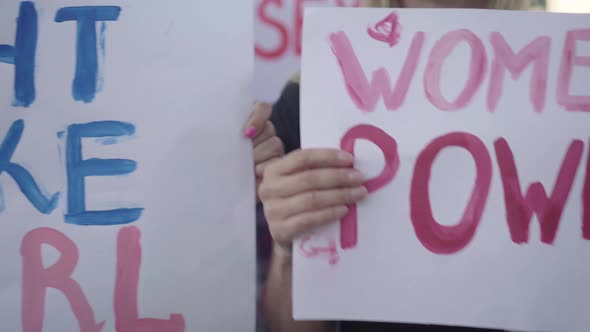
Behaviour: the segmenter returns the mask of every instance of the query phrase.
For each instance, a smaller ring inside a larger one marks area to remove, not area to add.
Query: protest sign
[[[255,49],[256,53],[254,83],[254,97],[256,101],[275,102],[278,98],[282,89],[291,76],[300,70],[301,43],[303,19],[303,9],[309,7],[331,7],[335,6],[344,7],[357,7],[361,4],[361,0],[255,0]]]
[[[254,329],[255,305],[254,186],[250,144],[241,131],[250,109],[253,54],[251,1],[232,2],[175,0],[171,1],[41,1],[37,2],[4,0],[0,5],[0,183],[2,187],[0,221],[0,330],[29,332],[54,331],[170,331],[245,331]],[[231,25],[219,24],[226,19]]]
[[[471,10],[308,9],[305,16],[302,67],[301,125],[303,147],[339,147],[356,155],[355,165],[365,174],[370,195],[364,202],[349,207],[349,214],[339,222],[297,241],[294,262],[294,315],[296,319],[364,320],[468,326],[539,332],[590,331],[590,290],[588,286],[590,250],[590,131],[590,15]]]

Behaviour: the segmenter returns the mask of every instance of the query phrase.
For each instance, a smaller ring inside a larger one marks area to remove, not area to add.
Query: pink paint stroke
[[[488,111],[494,112],[498,104],[503,91],[504,77],[505,70],[509,71],[513,80],[519,77],[529,64],[533,64],[533,71],[531,77],[529,89],[529,98],[536,112],[542,112],[545,105],[549,60],[549,55],[551,44],[551,38],[546,36],[539,37],[532,41],[515,54],[502,35],[496,31],[490,34],[490,41],[494,51],[494,57],[491,68],[491,75],[487,99],[487,103]]]
[[[569,111],[577,111],[590,112],[590,95],[571,95],[570,92],[571,78],[572,80],[574,66],[590,67],[590,56],[582,56],[576,55],[576,45],[577,41],[590,41],[590,29],[581,29],[579,30],[572,30],[567,32],[566,40],[564,46],[558,78],[557,98],[559,104]]]
[[[141,249],[140,238],[141,234],[139,228],[132,226],[121,228],[118,234],[117,241],[117,264],[115,286],[114,304],[115,314],[115,327],[117,332],[185,332],[185,323],[183,315],[179,314],[171,314],[169,319],[139,318],[138,297],[138,288],[140,276],[141,258]]]
[[[529,239],[529,231],[532,214],[536,214],[540,224],[541,242],[551,245],[555,240],[562,213],[572,188],[583,151],[583,142],[575,139],[570,145],[566,153],[550,196],[548,197],[545,189],[540,182],[535,182],[530,185],[525,195],[522,194],[519,177],[512,152],[506,140],[501,138],[494,143],[503,185],[507,220],[512,240],[516,244],[528,243]]]
[[[343,77],[345,87],[349,96],[359,110],[363,112],[373,112],[380,97],[383,96],[383,101],[387,109],[391,111],[399,109],[403,104],[417,68],[424,43],[424,32],[417,32],[413,38],[403,66],[393,89],[391,86],[391,79],[388,71],[384,68],[380,68],[374,71],[370,83],[362,67],[353,47],[346,33],[342,31],[331,34],[329,39],[331,48],[339,64]]]
[[[373,178],[366,181],[364,185],[370,194],[382,188],[392,181],[397,173],[400,163],[396,141],[384,131],[374,126],[365,124],[361,124],[352,128],[345,134],[341,140],[341,149],[354,155],[354,147],[357,139],[362,139],[370,141],[378,147],[383,154],[385,161],[383,168],[380,174]],[[348,206],[349,212],[341,219],[340,226],[340,244],[343,249],[351,249],[357,247],[358,235],[357,208],[355,203]]]
[[[23,263],[22,284],[22,320],[23,332],[43,332],[44,312],[46,297],[46,290],[50,287],[61,292],[69,302],[71,309],[78,322],[80,332],[100,332],[104,327],[105,321],[97,322],[93,311],[79,283],[72,278],[79,258],[78,250],[75,243],[64,234],[54,229],[45,227],[35,229],[27,233],[22,240],[21,249]],[[51,266],[44,268],[42,254],[42,244],[49,245],[58,251],[60,255],[57,261]]]
[[[491,158],[483,142],[472,134],[460,132],[454,132],[439,137],[432,141],[419,155],[416,161],[411,185],[410,200],[411,218],[417,238],[425,248],[436,254],[453,254],[465,248],[472,240],[480,223],[490,189],[492,173],[492,165]],[[430,202],[429,185],[433,164],[436,158],[443,149],[453,146],[462,148],[468,151],[476,162],[476,175],[475,184],[468,202],[459,223],[453,226],[440,225],[434,218]]]
[[[335,240],[324,235],[324,237],[328,244],[324,246],[318,246],[309,243],[317,236],[315,235],[305,235],[301,241],[300,246],[300,251],[305,257],[309,258],[313,258],[321,256],[327,256],[330,265],[336,265],[339,261],[340,257],[339,256],[337,245]]]
[[[376,23],[373,27],[370,27],[366,30],[370,37],[378,41],[383,42],[392,47],[398,44],[401,37],[401,24],[399,23],[399,19],[396,13],[394,11],[383,19]]]
[[[465,29],[460,29],[445,34],[432,48],[425,71],[423,80],[424,90],[432,105],[441,110],[448,111],[456,111],[461,109],[469,104],[477,92],[484,80],[487,67],[487,58],[484,44],[472,31]],[[452,101],[447,100],[442,94],[441,87],[441,79],[443,65],[452,52],[461,42],[466,42],[471,50],[471,55],[469,63],[469,73],[468,78],[460,94]]]

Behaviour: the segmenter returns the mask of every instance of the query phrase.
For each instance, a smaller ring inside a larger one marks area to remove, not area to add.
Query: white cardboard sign
[[[251,84],[253,68],[251,0],[234,2],[174,0],[170,1],[23,1],[4,0],[0,4],[0,181],[2,187],[0,221],[0,331],[46,332],[61,331],[125,332],[138,331],[253,331],[255,316],[255,268],[254,185],[250,146],[240,131],[251,105]]]
[[[590,159],[590,15],[469,10],[315,9],[306,10],[302,62],[301,122],[303,147],[340,147],[356,154],[356,166],[366,174],[370,197],[350,210],[347,216],[326,229],[303,238],[296,242],[294,274],[294,315],[296,319],[360,320],[454,325],[540,332],[581,332],[590,331]]]

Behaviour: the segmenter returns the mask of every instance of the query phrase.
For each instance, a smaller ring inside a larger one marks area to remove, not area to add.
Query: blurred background
[[[326,6],[355,7],[360,5],[361,0],[255,0],[255,13],[256,21],[255,25],[256,51],[254,97],[257,101],[275,102],[286,81],[299,69],[301,50],[301,30],[303,11],[304,6]],[[525,0],[531,2],[530,10],[569,13],[590,13],[590,0]]]
[[[590,13],[590,0],[536,0],[535,5],[542,9],[544,8],[548,11],[556,12],[577,13]]]

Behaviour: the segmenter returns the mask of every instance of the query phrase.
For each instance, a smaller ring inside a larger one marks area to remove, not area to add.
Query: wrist
[[[275,242],[274,241],[273,248],[273,256],[279,266],[284,267],[288,267],[289,269],[292,265],[292,251],[290,247],[287,248],[284,246]]]

